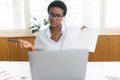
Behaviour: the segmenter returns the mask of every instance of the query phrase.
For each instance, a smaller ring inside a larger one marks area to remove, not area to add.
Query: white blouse
[[[65,49],[65,46],[63,46],[64,41],[66,32],[66,30],[65,26],[62,26],[61,32],[62,34],[59,40],[57,41],[59,42],[56,42],[49,37],[51,37],[50,28],[49,27],[45,29],[40,31],[37,35],[35,40],[35,44],[34,45],[37,50],[54,50]]]

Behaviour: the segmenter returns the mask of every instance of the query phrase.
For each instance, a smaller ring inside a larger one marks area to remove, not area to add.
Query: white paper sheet
[[[67,30],[66,37],[65,38],[64,45],[66,45],[72,48],[81,49],[87,49],[91,52],[94,52],[95,50],[98,37],[99,33],[99,29],[97,28],[88,28],[81,30],[80,28],[68,27]]]

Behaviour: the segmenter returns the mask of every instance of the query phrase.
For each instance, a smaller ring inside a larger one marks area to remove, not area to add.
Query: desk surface
[[[29,62],[14,62],[0,61],[0,80],[31,80],[31,75],[30,71]]]
[[[120,67],[120,62],[88,62],[86,76],[86,80],[113,80],[111,79],[107,79],[111,77],[119,78],[119,79],[113,79],[116,80],[120,80]],[[0,61],[0,80],[31,80],[31,75],[30,71],[29,62],[14,62]]]
[[[120,80],[120,62],[88,62],[87,71],[86,76],[86,80]]]

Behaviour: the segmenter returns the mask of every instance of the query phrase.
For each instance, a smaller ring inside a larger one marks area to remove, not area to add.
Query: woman
[[[36,37],[35,44],[34,46],[30,43],[27,41],[22,40],[18,40],[17,45],[18,47],[23,48],[27,48],[31,51],[42,50],[51,50],[64,49],[68,47],[64,46],[63,45],[64,40],[65,36],[66,30],[65,26],[62,25],[62,22],[64,18],[65,17],[67,12],[67,8],[64,2],[60,1],[53,1],[53,3],[52,1],[48,7],[48,16],[50,24],[50,26],[46,29],[40,31]],[[81,27],[84,28],[84,27],[85,26]]]

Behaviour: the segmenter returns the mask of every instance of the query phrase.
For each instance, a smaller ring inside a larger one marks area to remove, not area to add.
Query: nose
[[[51,19],[56,20],[56,16],[55,16]]]

